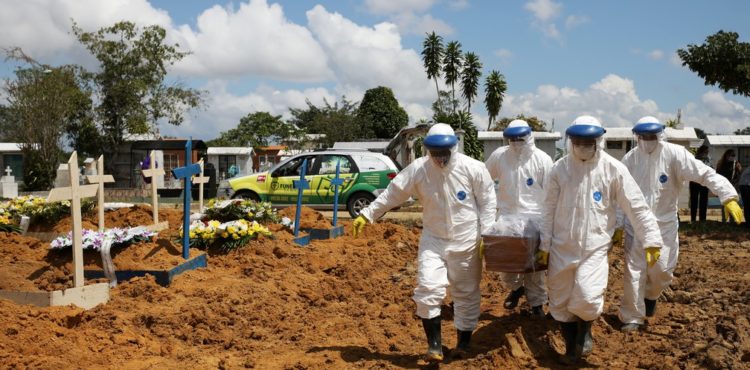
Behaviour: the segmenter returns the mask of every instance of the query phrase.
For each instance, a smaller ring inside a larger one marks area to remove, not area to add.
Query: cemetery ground
[[[86,311],[72,306],[42,308],[16,304],[0,298],[0,361],[4,368],[111,368],[123,369],[166,368],[343,369],[360,368],[418,368],[427,343],[410,297],[415,284],[416,254],[421,228],[419,220],[387,220],[369,226],[360,238],[351,238],[351,219],[342,219],[347,234],[334,240],[314,240],[308,247],[295,246],[289,229],[277,224],[268,225],[274,237],[260,237],[233,251],[208,250],[208,268],[184,272],[168,287],[159,286],[151,276],[124,281],[111,290],[109,302]],[[729,225],[711,222],[697,228],[682,226],[680,260],[671,290],[665,294],[644,332],[621,334],[616,314],[622,287],[622,247],[611,249],[610,276],[604,314],[593,326],[594,352],[581,366],[595,368],[750,368],[750,233]],[[483,272],[481,315],[469,359],[451,359],[450,350],[456,343],[449,297],[443,309],[443,344],[447,355],[441,369],[559,368],[556,352],[564,350],[557,324],[552,320],[531,320],[524,302],[511,312],[501,306],[508,291],[501,286],[497,273]],[[70,251],[49,251],[49,244],[30,237],[0,231],[0,288],[59,289],[72,284]],[[183,211],[163,206],[158,217],[170,224],[152,240],[111,251],[117,269],[159,264],[167,267],[180,262],[181,247],[177,241]],[[145,225],[152,221],[151,208],[145,205],[106,213],[107,227]],[[319,213],[305,208],[301,225],[325,225],[330,221]],[[99,264],[99,253],[87,251],[83,261],[89,268]],[[64,219],[48,230],[69,231],[70,219]],[[84,228],[96,228],[96,214],[84,217]]]

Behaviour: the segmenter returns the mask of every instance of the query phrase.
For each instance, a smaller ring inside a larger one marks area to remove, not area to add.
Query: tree
[[[705,43],[701,45],[689,44],[686,49],[679,49],[677,52],[684,65],[703,78],[706,85],[716,85],[725,92],[731,91],[735,94],[750,97],[750,43],[738,41],[739,35],[734,32],[725,32],[721,30],[715,34],[708,36]]]
[[[492,130],[495,131],[503,131],[508,125],[512,121],[518,119],[526,121],[529,125],[533,131],[546,132],[547,130],[547,123],[535,116],[531,116],[527,117],[522,114],[520,114],[515,117],[507,117],[497,121],[495,125]]]
[[[255,112],[242,117],[237,127],[221,133],[219,137],[209,142],[212,145],[246,147],[265,147],[273,144],[277,144],[290,135],[294,130],[291,124],[286,123],[281,120],[281,116],[274,116],[267,112]]]
[[[452,112],[456,112],[455,84],[459,79],[463,60],[462,58],[461,43],[457,41],[452,41],[447,44],[444,55],[443,62],[443,71],[445,75],[445,83],[451,86],[452,101],[454,102],[452,108]]]
[[[467,107],[466,112],[470,112],[472,103],[477,94],[481,72],[482,65],[477,55],[472,52],[465,53],[463,68],[461,74],[461,85],[462,95],[467,103]]]
[[[341,103],[336,102],[332,105],[326,100],[324,100],[324,105],[320,107],[314,105],[308,100],[306,101],[308,108],[304,109],[290,108],[290,113],[292,117],[289,122],[311,134],[322,134],[326,136],[321,139],[322,144],[327,147],[331,147],[336,141],[351,141],[355,139],[365,138],[364,133],[357,117],[358,109],[358,103],[349,101],[343,96]]]
[[[750,135],[750,127],[744,127],[746,128],[734,130],[734,134],[737,135]]]
[[[442,43],[443,39],[433,31],[432,33],[428,34],[423,43],[423,49],[422,53],[423,62],[428,79],[433,79],[436,87],[436,92],[438,95],[438,99],[440,98],[439,94],[438,79],[441,74],[441,64],[444,53],[443,45]]]
[[[100,71],[92,75],[99,94],[96,109],[105,141],[105,151],[116,157],[117,149],[123,141],[126,134],[141,134],[154,131],[158,123],[162,120],[174,125],[180,125],[183,121],[185,111],[203,106],[203,92],[184,87],[179,83],[166,84],[167,68],[188,54],[177,50],[179,44],[171,45],[163,43],[167,32],[162,28],[156,25],[140,28],[133,23],[124,21],[101,29],[96,32],[85,32],[74,23],[73,31],[77,38],[100,63]],[[115,163],[115,159],[109,161],[110,166]]]
[[[19,142],[24,156],[24,168],[23,181],[27,190],[46,190],[50,188],[56,175],[57,164],[64,159],[62,155],[62,142],[67,128],[81,124],[90,117],[91,91],[86,88],[85,73],[80,67],[71,65],[56,67],[42,64],[25,54],[18,47],[7,50],[7,58],[27,64],[15,70],[15,79],[6,81],[5,88],[8,104],[3,114],[6,127],[10,131],[5,133],[8,139]]]
[[[399,104],[390,88],[381,86],[366,91],[362,100],[359,105],[357,116],[364,129],[368,134],[372,133],[375,137],[389,139],[393,138],[400,130],[408,124],[408,116],[406,112]]]
[[[486,79],[485,84],[485,106],[488,112],[489,117],[488,128],[486,129],[490,130],[491,124],[498,115],[503,103],[504,95],[507,89],[507,85],[504,76],[494,69]]]

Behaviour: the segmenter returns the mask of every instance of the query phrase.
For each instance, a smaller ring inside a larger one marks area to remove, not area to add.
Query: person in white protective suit
[[[631,221],[641,245],[648,246],[642,250],[650,264],[656,260],[662,243],[657,223],[637,185],[623,164],[603,151],[603,135],[606,131],[595,117],[580,115],[566,131],[568,154],[554,164],[545,184],[547,192],[543,205],[540,247],[537,257],[540,263],[548,263],[549,311],[560,324],[567,351],[561,358],[562,363],[571,364],[591,353],[593,346],[591,331],[592,322],[602,314],[609,267],[607,255],[615,228],[618,206]]]
[[[480,313],[480,283],[482,267],[480,252],[481,234],[489,230],[495,218],[496,203],[493,182],[483,163],[457,152],[457,139],[450,125],[439,123],[431,127],[423,141],[428,156],[419,158],[405,168],[394,178],[385,191],[363,210],[353,223],[353,233],[355,237],[362,231],[367,223],[379,219],[384,213],[408,200],[410,196],[415,196],[423,205],[423,228],[418,251],[417,286],[412,297],[417,306],[417,315],[421,318],[428,341],[427,361],[434,362],[443,360],[441,337],[441,307],[448,287],[454,304],[454,324],[457,330],[458,344],[453,353],[454,358],[468,355],[471,336],[477,324]]]
[[[499,148],[493,152],[485,163],[491,176],[497,183],[497,197],[498,215],[526,214],[540,216],[544,194],[545,178],[554,163],[549,155],[535,146],[531,131],[527,121],[514,119],[502,133],[508,145]],[[512,309],[516,307],[521,296],[525,294],[531,309],[532,317],[544,317],[543,305],[547,303],[547,295],[544,271],[524,274],[512,273],[501,273],[502,280],[511,291],[504,303],[505,309]]]
[[[642,252],[643,242],[634,237],[634,230],[629,218],[624,219],[625,236],[624,241],[626,265],[624,276],[624,290],[618,318],[625,324],[621,329],[625,331],[637,330],[643,325],[645,317],[655,315],[656,301],[664,289],[670,285],[678,258],[678,200],[681,189],[686,181],[692,181],[707,187],[719,197],[727,212],[736,220],[741,220],[742,212],[737,202],[738,196],[734,188],[728,180],[696,158],[682,146],[666,142],[664,138],[664,126],[655,117],[647,116],[642,118],[634,125],[633,130],[637,146],[623,157],[622,161],[628,169],[638,185],[657,220],[664,245],[661,251],[661,256],[653,267],[648,267],[645,257]]]

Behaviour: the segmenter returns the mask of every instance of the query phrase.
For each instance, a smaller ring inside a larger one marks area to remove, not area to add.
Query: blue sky
[[[168,30],[168,38],[193,54],[172,68],[170,76],[209,93],[207,109],[193,113],[181,127],[159,124],[162,134],[210,139],[235,126],[242,116],[259,110],[287,116],[289,107],[304,107],[306,98],[317,104],[345,95],[358,101],[367,89],[381,85],[391,87],[413,121],[430,117],[429,105],[435,98],[434,84],[425,77],[419,54],[425,33],[435,29],[447,41],[461,41],[464,51],[477,52],[484,66],[484,77],[493,69],[505,74],[509,89],[500,116],[535,115],[548,122],[555,119],[555,130],[562,130],[579,114],[593,114],[607,126],[628,126],[644,115],[654,115],[663,120],[673,118],[680,108],[684,125],[724,134],[750,125],[750,99],[734,96],[704,85],[702,79],[679,64],[675,51],[689,44],[699,44],[718,30],[737,31],[742,41],[750,42],[750,1],[585,1],[546,0],[506,1],[474,0],[385,0],[297,1],[246,0],[230,2],[201,0],[186,1],[166,0],[0,0],[0,47],[19,46],[42,62],[53,64],[75,62],[96,69],[96,62],[70,37],[70,18],[86,30],[95,30],[125,18],[142,25],[159,24]],[[482,91],[471,109],[479,129],[487,128]],[[1,77],[11,77],[15,65],[5,62],[0,68]]]

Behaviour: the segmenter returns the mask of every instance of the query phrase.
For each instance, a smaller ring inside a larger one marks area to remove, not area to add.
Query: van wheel
[[[260,202],[260,197],[255,192],[247,190],[241,190],[232,195],[232,199],[238,199],[251,200],[256,202]]]
[[[347,205],[347,209],[349,213],[352,218],[356,218],[363,209],[370,205],[370,203],[376,198],[371,194],[363,192],[359,192],[352,195],[348,200]]]

